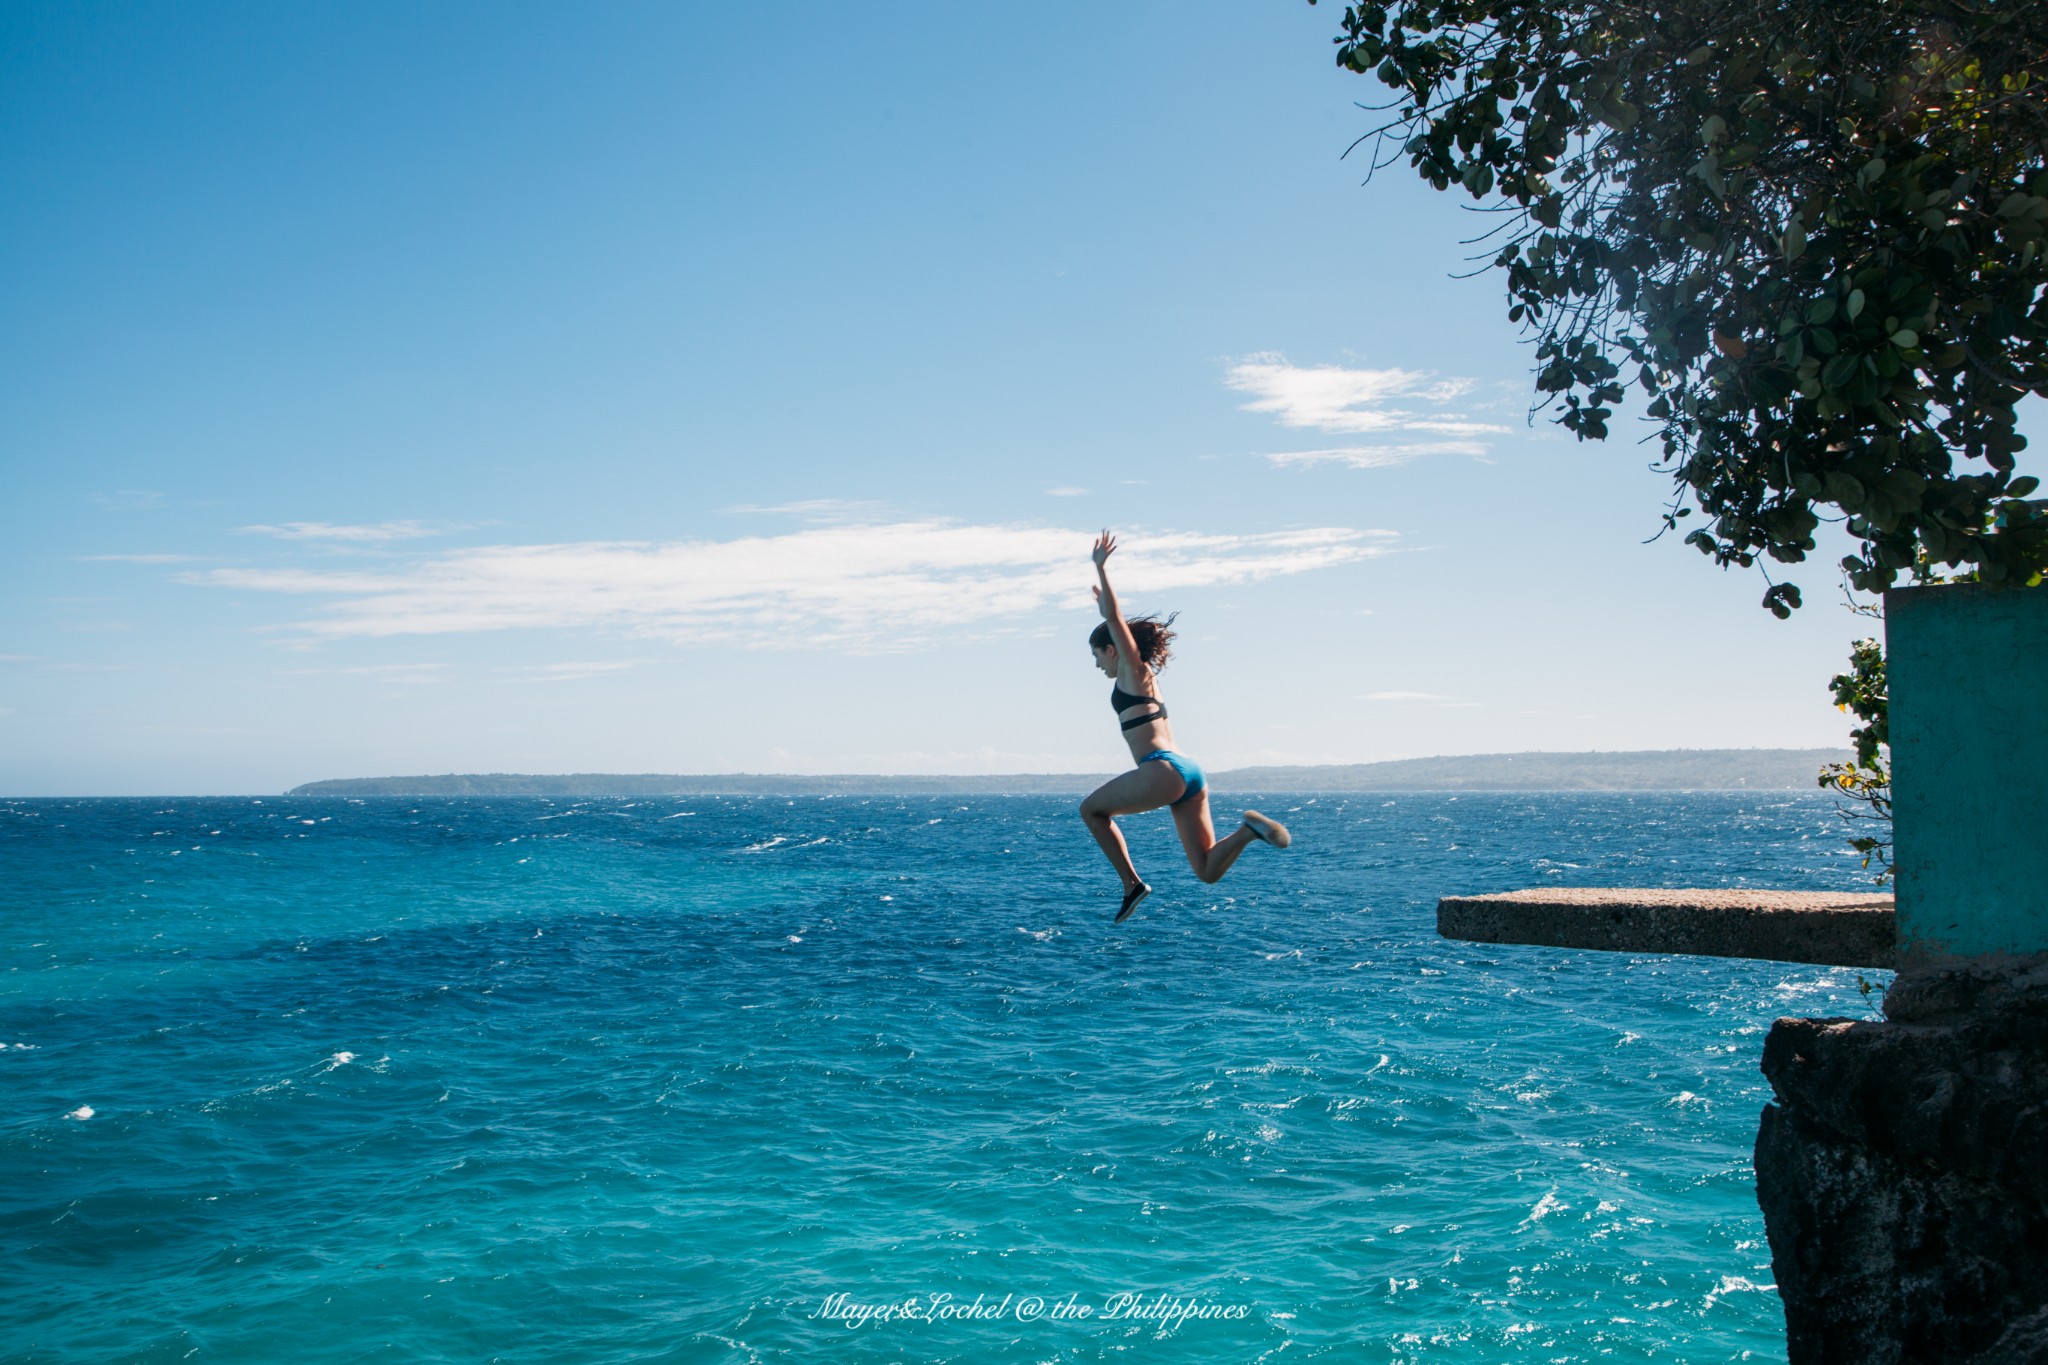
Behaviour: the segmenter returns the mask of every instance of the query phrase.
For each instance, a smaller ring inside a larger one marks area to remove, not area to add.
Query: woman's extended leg
[[[1135,814],[1170,804],[1185,792],[1186,783],[1168,763],[1155,761],[1144,763],[1102,785],[1083,800],[1079,812],[1128,891],[1142,883],[1132,863],[1125,841],[1113,818],[1117,815]]]
[[[1221,879],[1245,848],[1258,837],[1249,826],[1243,826],[1221,840],[1215,838],[1207,794],[1205,789],[1194,799],[1172,807],[1176,828],[1191,866],[1199,879],[1205,883],[1213,883]]]

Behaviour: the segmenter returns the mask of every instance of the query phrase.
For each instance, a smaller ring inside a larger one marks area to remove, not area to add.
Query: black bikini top
[[[1168,712],[1163,702],[1155,697],[1142,694],[1135,694],[1124,691],[1119,684],[1113,684],[1112,697],[1113,709],[1120,714],[1124,711],[1142,705],[1157,706],[1156,711],[1126,720],[1121,722],[1121,729],[1128,730],[1167,718]]]

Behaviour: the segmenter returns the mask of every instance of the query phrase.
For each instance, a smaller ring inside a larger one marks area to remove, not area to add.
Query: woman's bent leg
[[[1092,815],[1084,809],[1083,817],[1091,833],[1111,863],[1126,890],[1136,886],[1140,881],[1128,852],[1127,844],[1114,820],[1107,815]]]
[[[1154,761],[1140,764],[1134,769],[1110,780],[1083,800],[1079,810],[1086,824],[1128,890],[1140,883],[1124,839],[1113,819],[1115,815],[1139,813],[1170,804],[1184,793],[1186,783],[1167,763]]]
[[[1243,851],[1256,837],[1248,827],[1242,827],[1220,840],[1215,839],[1206,789],[1194,799],[1172,808],[1177,830],[1190,864],[1198,878],[1205,883],[1218,882]]]

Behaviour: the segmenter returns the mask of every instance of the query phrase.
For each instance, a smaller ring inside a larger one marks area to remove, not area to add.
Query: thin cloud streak
[[[1413,691],[1379,691],[1359,695],[1356,700],[1395,703],[1429,703],[1424,709],[1467,709],[1481,707],[1483,703],[1465,700],[1441,694]]]
[[[345,544],[385,544],[395,541],[427,538],[470,529],[468,524],[431,523],[412,520],[399,520],[371,524],[341,525],[322,522],[292,522],[277,524],[258,524],[238,528],[241,533],[266,535],[292,541],[329,542]]]
[[[327,668],[309,668],[282,670],[283,676],[319,676],[330,675],[363,676],[391,682],[426,685],[444,683],[452,680],[452,665],[445,663],[421,663],[417,664],[388,664]]]
[[[1441,441],[1267,453],[1263,458],[1277,466],[1335,464],[1360,469],[1393,467],[1431,456],[1464,456],[1484,460],[1490,448],[1483,443],[1474,441]]]
[[[636,664],[631,661],[587,661],[583,662],[564,662],[535,666],[514,670],[524,682],[564,682],[617,674],[635,668]]]
[[[883,504],[872,500],[828,499],[805,499],[776,504],[740,504],[720,509],[724,515],[750,515],[786,517],[814,524],[840,524],[857,523],[887,514]]]
[[[729,641],[751,645],[898,648],[915,645],[936,632],[978,628],[1050,610],[1088,608],[1088,531],[921,520],[881,524],[814,527],[775,536],[670,543],[610,542],[492,546],[445,551],[385,573],[227,567],[179,575],[183,582],[206,586],[337,598],[297,628],[314,639],[439,634],[538,628],[604,628],[677,642]],[[1392,532],[1328,527],[1248,535],[1132,532],[1117,558],[1118,582],[1128,604],[1172,590],[1239,584],[1358,562],[1392,551]]]
[[[102,554],[78,556],[79,562],[104,562],[146,564],[188,563],[201,561],[205,556],[178,553],[139,553],[135,554]]]

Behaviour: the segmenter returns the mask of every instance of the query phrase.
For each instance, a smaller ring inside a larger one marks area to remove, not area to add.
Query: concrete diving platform
[[[1894,898],[1885,894],[1748,890],[1543,888],[1439,900],[1436,926],[1441,937],[1465,941],[1643,953],[1700,955],[1775,960],[1846,967],[1893,968],[1897,960]]]

